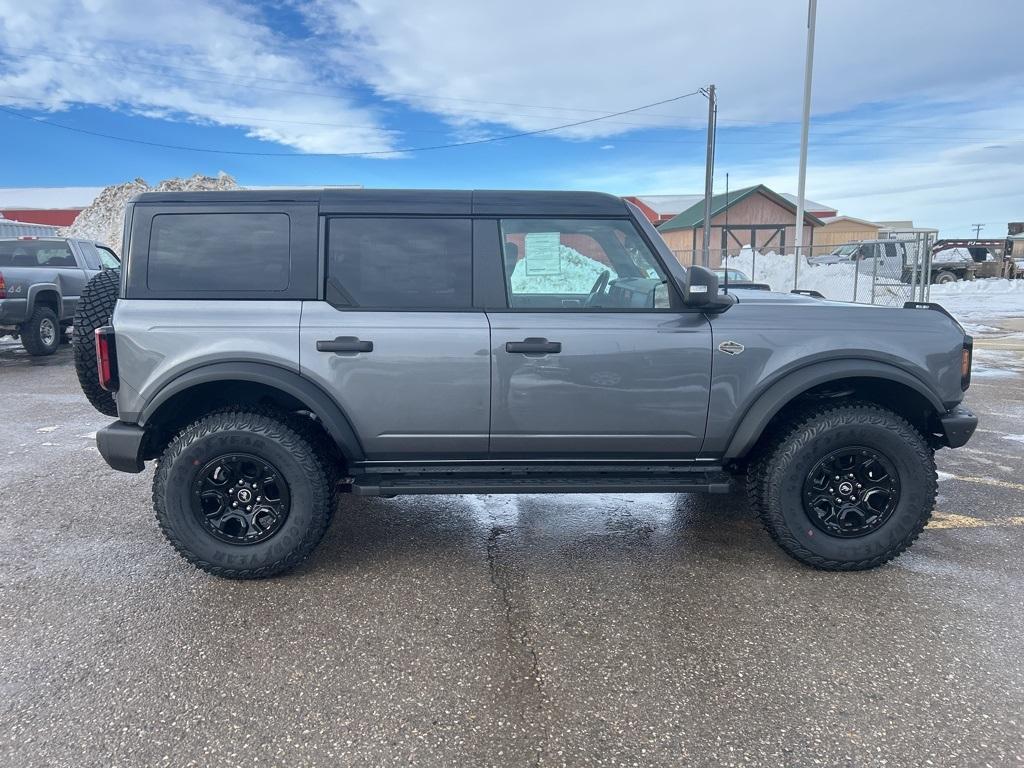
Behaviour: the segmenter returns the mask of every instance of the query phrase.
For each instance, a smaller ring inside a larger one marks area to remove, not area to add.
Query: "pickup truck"
[[[1012,279],[1022,276],[1012,256],[1012,242],[1007,239],[966,239],[960,240],[946,239],[937,241],[931,248],[932,268],[932,282],[939,283],[998,277]]]
[[[59,346],[64,330],[71,325],[81,291],[89,280],[104,269],[118,268],[121,264],[116,254],[106,246],[86,239],[21,237],[0,239],[0,337],[8,335],[20,339],[29,355],[42,356],[53,354]]]
[[[1002,277],[1012,279],[1021,275],[1010,255],[1009,240],[938,240],[931,246],[931,284],[942,284],[979,278]],[[915,273],[915,243],[891,239],[883,240],[867,240],[838,246],[832,252],[806,258],[809,265],[815,266],[856,263],[858,271],[888,281],[897,280],[908,285],[921,279]],[[916,269],[928,269],[919,263]]]

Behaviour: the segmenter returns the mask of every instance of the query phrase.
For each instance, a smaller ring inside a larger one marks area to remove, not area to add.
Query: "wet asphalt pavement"
[[[32,360],[15,343],[0,340],[0,490],[3,500],[0,589],[0,764],[5,766],[238,765],[1012,765],[1024,762],[1024,391],[1019,345],[995,345],[997,366],[977,376],[967,401],[983,418],[981,430],[965,450],[939,452],[940,492],[935,520],[911,551],[889,566],[861,574],[816,573],[788,559],[759,528],[740,496],[484,496],[346,500],[314,558],[292,575],[261,582],[231,582],[208,576],[182,562],[160,535],[150,508],[151,468],[139,476],[112,472],[94,451],[93,432],[109,420],[93,411],[79,392],[67,346],[50,359]]]

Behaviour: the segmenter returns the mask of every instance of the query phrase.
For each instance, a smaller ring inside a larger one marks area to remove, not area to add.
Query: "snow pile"
[[[797,270],[794,255],[779,255],[773,251],[755,254],[745,246],[738,256],[729,258],[727,266],[744,272],[755,282],[768,284],[773,291],[788,292],[796,288],[818,291],[827,299],[842,301],[854,301],[856,280],[856,301],[869,304],[872,296],[872,274],[857,271],[853,262],[828,265],[811,265],[801,256]],[[874,291],[876,303],[884,302],[890,292],[902,296],[906,291],[905,286],[897,285],[890,288],[885,285],[887,281],[880,277]]]
[[[933,258],[933,263],[954,262],[971,262],[973,259],[970,252],[967,248],[959,247],[942,250],[936,253]]]
[[[196,173],[187,179],[177,177],[164,180],[152,187],[140,178],[122,184],[106,186],[89,207],[81,212],[72,225],[61,230],[59,235],[98,241],[112,247],[115,251],[121,252],[124,213],[127,202],[140,193],[152,191],[181,191],[232,190],[240,188],[234,178],[222,172],[216,178]]]
[[[991,327],[991,321],[1000,317],[1024,317],[1024,280],[1011,280],[999,278],[991,278],[957,282],[931,286],[930,300],[941,305],[958,319],[968,332],[975,334],[998,330]]]
[[[511,276],[512,292],[516,294],[588,294],[601,274],[605,271],[609,272],[609,280],[617,279],[617,273],[607,265],[590,258],[567,246],[559,244],[560,270],[558,274],[527,274],[527,259],[522,259],[517,262]]]

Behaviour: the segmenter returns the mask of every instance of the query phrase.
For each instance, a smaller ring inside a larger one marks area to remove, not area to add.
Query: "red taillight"
[[[971,379],[973,351],[973,338],[966,335],[962,350],[961,361],[961,384],[962,390],[966,391],[970,385]]]
[[[6,286],[4,278],[1,272],[0,274],[0,299],[6,298]]]
[[[118,389],[118,378],[116,348],[114,330],[110,325],[95,329],[95,346],[98,378],[100,386],[105,390],[113,392]]]

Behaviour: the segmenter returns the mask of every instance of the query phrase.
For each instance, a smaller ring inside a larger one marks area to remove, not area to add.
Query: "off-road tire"
[[[933,510],[937,489],[937,479],[933,451],[919,431],[897,414],[871,403],[822,405],[805,412],[776,432],[748,469],[748,499],[757,511],[766,530],[785,552],[800,562],[822,570],[849,571],[875,568],[898,556],[913,543],[927,524]],[[860,537],[846,538],[830,535],[813,524],[804,507],[801,490],[808,471],[821,458],[833,450],[854,445],[880,451],[892,461],[900,478],[900,497],[890,517],[877,529]]]
[[[56,352],[60,344],[61,329],[56,313],[48,307],[40,305],[35,307],[32,314],[19,328],[23,347],[32,356],[38,357],[51,355]],[[52,340],[49,344],[43,339],[41,329],[48,322],[53,332]]]
[[[933,280],[933,284],[946,284],[956,282],[957,278],[956,274],[947,270],[941,270],[934,275]]]
[[[184,428],[168,446],[159,460],[153,483],[153,501],[158,524],[172,545],[183,558],[197,567],[214,575],[236,579],[256,579],[270,577],[292,569],[305,560],[321,540],[329,523],[332,498],[328,474],[316,449],[297,431],[288,425],[288,416],[275,417],[264,411],[230,410],[207,415]],[[270,462],[280,471],[289,489],[290,508],[281,528],[267,540],[253,544],[232,544],[217,539],[201,525],[192,504],[192,487],[201,466],[220,455],[238,451]]]
[[[109,416],[117,416],[117,407],[112,393],[103,389],[99,384],[95,351],[95,329],[109,324],[119,294],[120,270],[105,270],[91,278],[80,295],[73,322],[73,350],[76,373],[82,390],[89,402],[100,412]]]
[[[287,412],[270,406],[258,405],[245,405],[244,410],[249,413],[266,416],[280,421],[297,433],[314,449],[327,477],[328,486],[333,498],[328,515],[332,518],[336,507],[337,496],[340,491],[339,484],[346,473],[343,460],[333,440],[319,424],[308,416],[297,412]],[[240,410],[240,405],[232,405],[210,411],[210,415]]]

